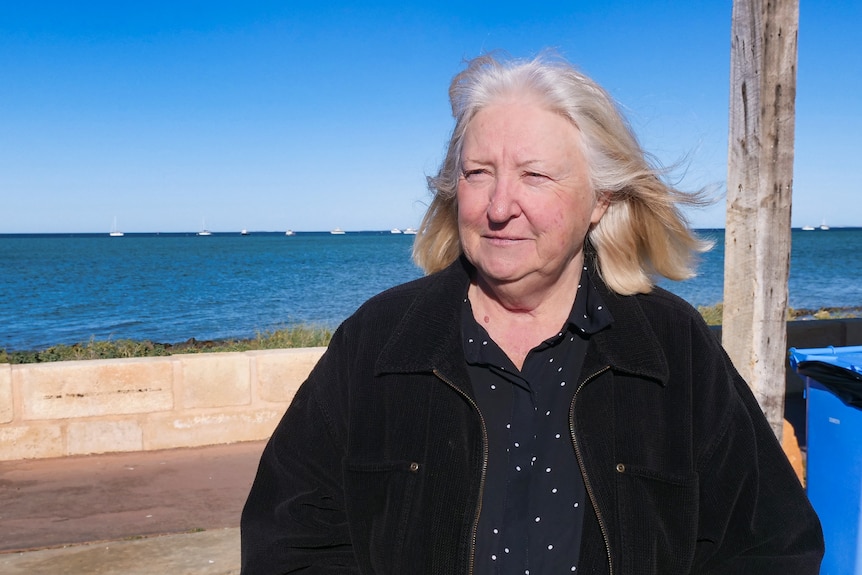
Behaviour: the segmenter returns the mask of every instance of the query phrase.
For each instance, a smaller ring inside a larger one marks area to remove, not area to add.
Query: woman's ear
[[[597,199],[591,215],[591,223],[594,225],[598,223],[604,215],[610,205],[610,194],[606,192],[597,192]]]

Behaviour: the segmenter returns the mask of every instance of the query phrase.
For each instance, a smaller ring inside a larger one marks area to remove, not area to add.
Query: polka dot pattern
[[[483,418],[488,436],[488,465],[475,547],[475,572],[492,574],[576,572],[580,545],[585,489],[572,446],[569,415],[589,336],[610,324],[612,320],[592,286],[587,273],[583,273],[577,296],[565,328],[555,336],[537,346],[528,355],[519,371],[473,316],[469,301],[465,300],[462,316],[463,345],[476,401]]]

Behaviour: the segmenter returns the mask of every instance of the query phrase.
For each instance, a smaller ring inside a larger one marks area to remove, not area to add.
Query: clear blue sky
[[[523,58],[552,47],[604,85],[622,105],[646,148],[667,164],[686,159],[681,186],[725,185],[726,165],[731,1],[645,0],[494,2],[405,1],[359,2],[86,1],[46,2],[3,2],[0,8],[0,233],[51,232],[108,232],[115,216],[125,232],[196,231],[204,224],[213,231],[264,230],[362,230],[417,227],[428,199],[424,178],[436,170],[452,125],[446,94],[450,78],[461,69],[463,60],[497,48]],[[862,49],[858,43],[862,4],[857,0],[801,0],[800,17],[793,225],[861,226],[862,220]],[[696,227],[724,227],[724,198],[714,208],[689,214]]]

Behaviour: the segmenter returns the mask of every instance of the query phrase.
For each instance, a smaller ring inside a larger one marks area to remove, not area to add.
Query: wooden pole
[[[782,438],[785,385],[786,329],[790,251],[790,223],[793,168],[798,18],[798,0],[734,0],[732,15],[730,112],[722,342],[736,367],[752,388],[777,437]]]

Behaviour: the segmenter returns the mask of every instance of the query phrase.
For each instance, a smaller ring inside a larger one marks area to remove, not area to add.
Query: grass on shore
[[[808,320],[819,320],[857,318],[862,317],[862,308],[822,308],[817,310],[789,308],[787,315],[787,321]],[[708,325],[722,325],[723,303],[719,303],[712,306],[698,306],[697,309]]]
[[[43,350],[33,351],[12,351],[0,350],[0,363],[18,364],[97,359],[154,357],[185,353],[240,352],[244,351],[327,346],[333,334],[328,328],[311,326],[296,326],[270,332],[260,333],[253,339],[219,340],[199,341],[193,338],[181,343],[174,344],[127,340],[98,340],[92,339],[88,342],[69,345],[56,345]]]
[[[238,352],[256,350],[328,346],[332,333],[328,328],[302,325],[259,334],[254,339],[236,340],[197,341],[193,338],[177,344],[154,343],[149,341],[117,340],[98,341],[92,338],[89,342],[54,346],[38,351],[7,351],[0,348],[0,363],[18,364],[97,359],[154,357],[185,353]],[[841,319],[862,317],[862,308],[825,308],[818,310],[788,310],[788,321],[807,319]],[[722,325],[723,303],[711,306],[698,306],[698,310],[709,325]]]

